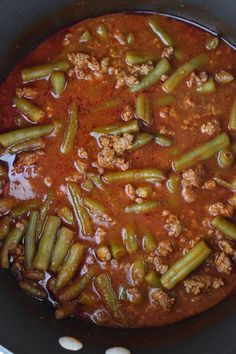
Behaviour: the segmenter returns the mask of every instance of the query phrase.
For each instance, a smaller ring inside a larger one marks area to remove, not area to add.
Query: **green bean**
[[[8,148],[4,149],[1,153],[0,151],[0,156],[7,155],[5,154],[15,155],[19,153],[25,152],[34,151],[45,148],[45,144],[43,140],[41,138],[38,138],[34,139],[21,142],[18,143],[13,145]]]
[[[152,60],[156,60],[158,58],[150,54],[146,54],[148,53],[142,54],[144,53],[138,53],[134,51],[130,51],[126,52],[126,63],[131,66],[145,63],[148,61]]]
[[[110,241],[110,246],[112,257],[117,260],[121,259],[122,258],[126,255],[126,249],[119,243],[114,241]]]
[[[28,100],[24,98],[22,98],[14,97],[13,102],[16,107],[24,116],[30,120],[30,121],[35,123],[40,121],[43,117],[44,116],[44,112],[39,108]]]
[[[75,303],[71,302],[67,303],[63,305],[60,305],[55,311],[55,316],[58,320],[66,318],[70,316],[75,312],[76,308],[77,305]]]
[[[46,221],[42,236],[40,238],[37,252],[33,262],[33,266],[38,269],[46,271],[48,269],[53,248],[57,232],[61,221],[59,217],[51,215],[49,215]]]
[[[121,106],[122,102],[122,98],[120,97],[116,97],[109,100],[107,100],[96,106],[92,109],[92,112],[100,112],[100,111],[113,109],[118,107]]]
[[[139,131],[139,125],[137,120],[133,120],[125,124],[120,124],[104,126],[105,127],[96,128],[95,130],[91,131],[90,135],[96,137],[102,134],[107,134],[118,135],[126,133],[135,133]]]
[[[218,152],[223,149],[229,147],[230,143],[228,134],[224,133],[221,133],[221,134],[214,138],[208,141],[202,145],[186,153],[180,157],[173,161],[173,167],[174,171],[180,171],[184,169],[188,168],[198,163],[199,162],[206,160],[213,156]]]
[[[135,137],[134,141],[130,150],[133,151],[134,151],[148,144],[148,143],[154,139],[154,135],[147,133],[137,133],[135,136]]]
[[[204,241],[200,241],[200,242],[196,244],[193,248],[169,268],[166,273],[164,273],[160,279],[163,286],[168,289],[172,289],[178,283],[185,278],[193,271],[205,261],[211,253],[211,249],[206,245]]]
[[[230,238],[236,240],[236,225],[222,217],[221,215],[217,215],[211,222],[211,225],[219,231],[221,232]]]
[[[128,253],[131,254],[135,253],[139,247],[138,244],[137,236],[134,230],[133,226],[129,225],[122,229],[122,237],[124,245]]]
[[[136,195],[141,198],[146,198],[152,194],[153,190],[151,186],[149,185],[144,185],[146,186],[141,186],[136,189]]]
[[[57,213],[58,215],[63,221],[64,222],[73,227],[77,226],[76,225],[76,223],[73,211],[68,207],[66,206],[58,209]]]
[[[162,58],[157,64],[152,72],[144,77],[139,84],[136,85],[132,87],[130,87],[129,91],[132,92],[137,92],[141,90],[144,90],[155,84],[156,82],[160,80],[162,75],[166,73],[170,68],[170,65],[167,59],[166,58]]]
[[[50,268],[49,268],[51,272],[56,273],[62,264],[65,258],[72,243],[74,236],[74,232],[73,232],[69,229],[68,228],[64,226],[60,228],[58,235],[52,254],[51,259]]]
[[[218,154],[217,159],[218,165],[222,168],[226,168],[230,167],[233,163],[234,161],[234,157],[233,153],[229,150],[227,149],[223,149],[225,150],[220,150]]]
[[[135,203],[125,207],[124,212],[127,214],[142,214],[149,213],[155,211],[159,205],[160,204],[156,201],[149,200],[151,201],[145,201],[139,204],[140,203]]]
[[[69,114],[68,122],[65,131],[61,147],[60,149],[61,153],[66,154],[70,153],[72,151],[74,144],[74,142],[78,127],[78,120],[77,116],[78,114],[77,105],[74,103],[72,103],[70,107]]]
[[[35,256],[36,246],[36,227],[38,219],[38,212],[36,211],[31,211],[30,213],[28,227],[27,225],[24,241],[24,263],[25,269],[32,269],[33,267],[33,260]]]
[[[22,222],[21,224],[11,230],[10,231],[3,241],[0,252],[0,264],[2,268],[9,268],[9,253],[15,249],[18,245],[22,238],[25,230],[25,226]]]
[[[219,38],[217,37],[212,37],[208,39],[206,43],[206,48],[209,50],[213,50],[217,48],[219,44]]]
[[[174,53],[174,57],[179,61],[183,61],[185,58],[185,54],[183,50],[181,49],[175,49]]]
[[[87,179],[85,179],[85,180],[81,182],[80,187],[84,190],[88,192],[91,192],[92,191],[94,186],[92,182],[93,181],[91,181]]]
[[[203,94],[209,94],[215,92],[216,88],[216,87],[213,77],[210,77],[207,81],[203,83],[199,86],[196,89],[197,92]]]
[[[80,37],[79,41],[83,43],[84,41],[85,43],[90,41],[93,38],[89,30],[85,30],[81,36]]]
[[[21,71],[21,75],[23,82],[26,82],[45,78],[53,72],[53,71],[58,70],[66,72],[70,67],[69,63],[65,61],[58,61],[53,63],[49,64],[40,65],[27,68],[26,68]]]
[[[105,186],[105,184],[101,178],[102,177],[98,174],[94,173],[88,173],[87,176],[88,180],[92,182],[98,189],[103,190]]]
[[[8,213],[9,213],[10,209],[11,211],[12,209],[15,205],[16,204],[16,200],[12,197],[8,196],[4,197],[1,197],[0,200],[0,216],[2,216]]]
[[[143,237],[142,244],[142,246],[146,252],[150,252],[154,251],[157,247],[157,246],[156,242],[151,233],[147,232],[146,232]]]
[[[133,264],[131,267],[131,278],[134,285],[140,285],[143,281],[145,277],[146,273],[146,266],[143,260],[141,259],[137,259]]]
[[[155,138],[154,140],[156,144],[162,147],[170,147],[173,143],[173,141],[171,139],[164,135],[160,134],[156,134]]]
[[[166,92],[173,92],[177,85],[186,77],[193,71],[199,67],[208,63],[209,59],[207,55],[205,54],[201,54],[191,59],[187,62],[180,66],[163,84],[162,87]]]
[[[42,287],[38,285],[34,285],[34,284],[28,281],[20,281],[19,284],[20,288],[28,295],[41,300],[47,300],[47,294],[46,290]]]
[[[109,172],[104,174],[103,177],[104,181],[108,183],[117,183],[115,182],[129,183],[145,181],[150,182],[161,182],[165,180],[165,177],[162,171],[158,169],[130,169],[130,170],[118,172]]]
[[[71,247],[68,254],[59,271],[56,278],[56,289],[59,290],[66,286],[68,283],[74,276],[83,259],[83,258],[85,251],[85,246],[79,243],[74,243]]]
[[[0,240],[2,240],[6,237],[10,230],[10,220],[9,216],[5,216],[0,219]]]
[[[52,124],[48,124],[50,125],[37,126],[25,128],[14,131],[13,131],[6,133],[0,134],[0,144],[4,146],[4,147],[8,147],[14,144],[24,141],[37,138],[40,137],[51,134],[52,133],[54,129],[54,125]]]
[[[125,318],[120,308],[119,302],[117,296],[112,288],[111,281],[109,275],[105,273],[103,273],[98,276],[95,280],[96,288],[110,313],[118,323],[125,324],[126,322]]]
[[[74,212],[77,218],[77,220],[81,229],[82,234],[86,236],[93,236],[93,228],[91,222],[91,220],[87,211],[83,205],[83,201],[82,199],[80,190],[76,183],[72,182],[68,183],[68,190],[71,201],[71,203],[74,209]]]
[[[30,269],[28,270],[24,270],[23,273],[23,278],[26,279],[38,281],[44,280],[45,278],[45,272],[43,271],[32,269],[34,270]]]
[[[108,33],[104,25],[99,25],[96,30],[96,32],[103,40],[107,40],[109,36],[108,37]]]
[[[103,244],[100,244],[96,246],[95,251],[96,256],[99,261],[104,262],[109,262],[111,260],[112,256],[110,250],[108,246]]]
[[[149,100],[145,95],[141,94],[137,96],[136,103],[136,107],[135,114],[137,118],[141,119],[144,123],[148,125],[152,125],[153,123],[153,119]]]
[[[38,239],[39,237],[42,232],[45,221],[50,210],[51,205],[53,201],[53,195],[50,191],[46,197],[45,202],[44,200],[43,204],[40,209],[39,217],[38,222],[36,228],[36,233]]]
[[[161,97],[157,100],[157,106],[161,107],[168,106],[175,102],[175,97],[171,95],[165,94],[167,95],[165,95]]]
[[[80,304],[81,304],[93,307],[96,306],[96,305],[99,301],[98,297],[95,293],[91,291],[87,291],[87,292],[82,293],[78,300],[76,301]]]
[[[169,46],[173,46],[173,42],[169,35],[162,29],[154,18],[150,18],[148,21],[149,26],[150,26],[153,31],[160,39],[164,45]]]
[[[130,45],[134,44],[135,40],[134,34],[132,33],[128,33],[127,38],[127,43]]]
[[[152,270],[151,269],[145,277],[145,280],[148,284],[150,286],[153,288],[161,288],[162,286],[160,278],[158,276],[156,271]]]
[[[234,76],[230,73],[224,70],[221,70],[221,71],[215,74],[215,78],[216,82],[220,83],[221,84],[226,84],[232,82],[234,80]]]
[[[175,173],[171,173],[166,183],[166,186],[169,192],[173,194],[180,192],[180,188],[181,180],[179,175]]]
[[[229,182],[224,180],[221,178],[217,177],[213,177],[213,179],[217,184],[234,192],[236,192],[236,180],[232,181],[234,182]]]
[[[58,294],[58,299],[59,297],[60,302],[65,303],[69,301],[71,301],[79,297],[92,280],[95,275],[96,275],[97,271],[97,267],[96,266],[92,266],[80,277],[76,278],[74,282],[70,285],[61,290]]]
[[[64,90],[66,83],[65,73],[62,71],[53,71],[50,77],[50,81],[52,86],[52,90],[54,94],[56,97],[60,97]]]
[[[26,213],[30,211],[35,210],[39,208],[41,204],[40,200],[36,199],[32,199],[30,200],[26,200],[13,208],[10,213],[10,216],[14,219],[18,218],[22,216]]]
[[[233,104],[232,107],[230,115],[228,127],[230,131],[231,130],[236,131],[236,99],[235,99]]]

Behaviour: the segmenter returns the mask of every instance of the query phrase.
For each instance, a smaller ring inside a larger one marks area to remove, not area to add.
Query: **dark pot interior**
[[[86,323],[72,320],[56,321],[50,307],[27,297],[19,290],[14,278],[2,270],[0,276],[0,307],[1,311],[0,322],[0,343],[16,354],[42,354],[61,353],[66,352],[57,344],[60,336],[68,335],[76,337],[81,340],[84,345],[82,353],[93,354],[105,353],[106,349],[112,346],[123,346],[129,348],[133,354],[174,354],[200,354],[233,354],[236,350],[236,342],[234,332],[236,324],[236,295],[234,295],[213,309],[195,317],[176,324],[160,328],[131,330],[125,330],[99,327]],[[184,1],[170,0],[135,0],[83,0],[79,1],[67,0],[49,0],[45,1],[37,0],[0,0],[0,31],[1,35],[0,48],[0,80],[4,80],[9,71],[25,53],[51,34],[60,29],[83,19],[111,12],[132,11],[160,12],[166,14],[183,18],[186,21],[191,21],[221,35],[232,44],[236,46],[236,31],[235,22],[236,4],[235,0],[188,0]]]

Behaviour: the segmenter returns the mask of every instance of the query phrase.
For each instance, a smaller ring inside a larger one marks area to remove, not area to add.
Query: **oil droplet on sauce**
[[[83,344],[77,339],[73,337],[65,336],[59,338],[59,344],[65,349],[73,351],[77,351],[82,349],[83,348]]]
[[[114,348],[110,348],[106,350],[105,354],[131,354],[131,353],[128,349],[121,347],[112,347]]]

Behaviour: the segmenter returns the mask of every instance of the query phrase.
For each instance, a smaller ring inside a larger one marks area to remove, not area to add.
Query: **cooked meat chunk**
[[[142,76],[147,75],[152,71],[154,67],[152,61],[150,60],[145,63],[140,65],[136,65],[130,66],[128,68],[129,72],[133,74],[138,74]]]
[[[163,216],[166,216],[164,227],[167,231],[168,235],[171,236],[177,237],[181,234],[182,230],[182,226],[177,216],[173,214],[166,210],[163,211]]]
[[[223,286],[224,284],[223,280],[220,278],[212,277],[208,275],[194,275],[184,280],[184,285],[187,293],[191,294],[196,295],[200,294],[202,292],[206,292],[210,290],[211,289],[217,289]]]
[[[170,254],[173,250],[172,246],[170,241],[166,240],[164,241],[162,241],[158,244],[157,251],[159,255],[164,257]]]
[[[213,216],[221,215],[227,217],[231,217],[233,216],[234,208],[233,206],[229,204],[225,204],[221,202],[217,202],[209,206],[209,213]]]
[[[114,34],[114,36],[121,45],[125,45],[126,43],[126,39],[125,35],[118,30],[116,30]]]
[[[154,256],[154,264],[157,272],[161,274],[163,274],[168,270],[168,266],[162,263],[162,261],[160,257],[156,256],[155,258]]]
[[[113,143],[112,141],[113,148],[118,155],[120,155],[127,150],[129,150],[132,146],[133,139],[133,135],[125,133],[124,135],[120,137],[118,136],[113,136]]]
[[[226,253],[226,254],[231,256],[235,255],[235,249],[233,247],[232,243],[229,241],[222,239],[224,240],[220,240],[218,244],[221,250]]]
[[[30,87],[23,87],[21,88],[16,88],[16,96],[20,98],[23,97],[27,98],[32,99],[36,97],[37,97],[38,93],[39,92],[35,89]]]
[[[78,149],[78,156],[82,159],[87,159],[88,157],[88,155],[85,149],[81,147],[81,148]]]
[[[220,133],[221,129],[219,120],[215,119],[213,119],[204,124],[202,124],[201,129],[202,134],[206,134],[210,136],[216,135]]]
[[[198,75],[194,72],[191,73],[188,80],[186,82],[187,86],[190,88],[194,85],[200,86],[205,82],[207,81],[208,77],[207,73],[203,71],[204,72],[202,72]]]
[[[127,195],[131,200],[135,200],[136,196],[135,188],[130,184],[126,184],[125,187],[125,191]]]
[[[40,150],[39,151],[31,152],[20,153],[17,157],[17,160],[14,166],[15,169],[19,169],[23,168],[27,166],[28,167],[37,164],[41,158],[45,155],[45,152]]]
[[[215,189],[217,185],[215,181],[213,180],[209,180],[205,182],[203,186],[204,189],[210,190]]]
[[[191,187],[183,187],[182,190],[182,194],[183,198],[187,203],[191,203],[195,201],[197,196],[197,195],[193,188]]]
[[[126,85],[131,87],[139,84],[139,80],[136,75],[130,75],[126,76],[126,81],[125,79]]]
[[[175,299],[172,297],[166,292],[160,289],[154,289],[156,290],[152,291],[151,296],[152,299],[159,304],[163,311],[169,311],[174,304],[175,303]]]
[[[165,58],[169,59],[172,55],[174,52],[174,48],[171,46],[167,47],[165,47],[161,54],[162,59],[163,58]]]
[[[124,108],[124,109],[121,116],[122,120],[127,121],[129,121],[133,119],[134,115],[131,105],[126,105]]]
[[[202,178],[200,174],[195,170],[191,169],[187,169],[189,170],[185,170],[182,174],[182,182],[181,182],[183,186],[188,187],[193,187],[200,188],[202,184]]]
[[[217,269],[220,273],[223,273],[230,274],[232,269],[232,265],[230,259],[226,254],[226,253],[222,251],[223,252],[218,253],[215,258],[215,262]]]

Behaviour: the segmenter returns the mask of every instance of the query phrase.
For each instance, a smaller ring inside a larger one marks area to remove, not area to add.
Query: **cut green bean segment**
[[[146,266],[143,260],[141,259],[137,259],[133,264],[131,267],[131,278],[134,285],[140,285],[143,281],[145,277],[146,273]]]
[[[12,209],[10,213],[10,216],[14,219],[18,218],[22,216],[26,213],[30,211],[35,210],[39,208],[41,204],[40,200],[36,199],[31,199],[33,200],[27,200],[21,203]]]
[[[111,109],[114,109],[122,105],[122,98],[118,97],[116,97],[109,100],[105,101],[100,104],[96,106],[92,109],[92,112],[98,112]]]
[[[74,146],[74,142],[76,135],[78,127],[78,112],[77,105],[74,103],[72,103],[70,107],[68,120],[63,139],[62,144],[60,149],[61,153],[66,154],[70,153],[72,151]]]
[[[229,130],[236,131],[236,99],[235,99],[233,104],[232,107],[230,115],[229,122],[228,126]]]
[[[229,150],[227,149],[223,149],[225,150],[220,150],[218,154],[217,159],[218,165],[222,168],[226,168],[230,167],[233,163],[234,161],[234,157],[233,153]]]
[[[129,91],[132,92],[136,92],[147,89],[151,86],[155,84],[156,82],[160,80],[162,75],[168,73],[166,72],[170,69],[170,65],[167,59],[166,58],[162,58],[155,67],[153,71],[149,74],[144,77],[140,82],[140,83],[132,87],[130,87]]]
[[[98,304],[99,300],[98,296],[93,292],[91,291],[87,291],[82,294],[81,295],[77,301],[80,305],[81,304],[93,307],[97,305],[95,304]]]
[[[211,225],[219,231],[230,238],[236,240],[236,225],[233,223],[227,220],[220,215],[218,215],[211,221]]]
[[[85,30],[83,34],[81,35],[79,40],[81,43],[85,43],[89,42],[93,38],[89,30]]]
[[[169,35],[160,27],[158,23],[154,18],[150,18],[148,21],[149,26],[150,26],[153,31],[160,39],[164,45],[169,46],[173,46],[173,41]]]
[[[18,245],[22,238],[24,234],[25,228],[25,224],[21,223],[18,229],[18,227],[13,228],[4,239],[1,247],[0,254],[0,264],[2,268],[9,268],[9,253],[15,249]]]
[[[223,179],[219,177],[213,177],[213,179],[218,185],[228,189],[234,192],[236,192],[236,179],[235,179],[231,182],[226,181]]]
[[[95,200],[87,196],[83,198],[83,205],[88,209],[90,213],[95,215],[98,216],[107,215],[107,212],[105,208],[102,204]]]
[[[134,151],[146,145],[153,140],[154,140],[154,135],[147,133],[137,133],[135,136],[135,137],[134,141],[130,150],[133,151]]]
[[[217,37],[212,37],[208,39],[206,43],[206,48],[209,50],[213,50],[217,48],[219,44],[219,38]]]
[[[91,181],[87,179],[85,179],[85,180],[81,182],[80,187],[84,190],[88,192],[91,192],[92,191],[94,186],[93,185],[92,181]]]
[[[103,134],[118,135],[120,135],[126,133],[135,133],[139,131],[139,124],[137,120],[133,120],[125,124],[120,124],[104,126],[104,127],[97,128],[90,133],[92,137],[93,136],[96,137]]]
[[[66,206],[58,209],[57,213],[58,215],[63,221],[64,222],[74,227],[76,226],[76,221],[74,215],[73,210]]]
[[[23,273],[23,278],[26,279],[38,281],[46,279],[45,278],[45,272],[43,271],[32,269],[27,269],[29,270],[24,270]]]
[[[33,262],[33,266],[38,269],[46,271],[48,269],[53,248],[57,232],[60,225],[61,220],[58,216],[49,215],[46,221],[42,236],[41,237],[39,241],[39,244],[37,252]]]
[[[131,254],[135,253],[138,249],[139,245],[138,244],[137,236],[133,227],[129,225],[129,226],[126,227],[122,229],[122,237],[124,245],[128,253]]]
[[[213,156],[218,152],[221,150],[229,147],[230,143],[229,137],[227,133],[221,133],[221,134],[202,145],[187,153],[173,161],[173,167],[174,171],[180,171],[184,169],[188,168],[198,163],[199,162],[206,160]]]
[[[127,183],[131,182],[131,183],[144,181],[151,182],[161,182],[165,180],[165,178],[164,174],[161,170],[157,169],[130,169],[130,170],[118,172],[109,172],[104,174],[103,177],[104,181],[108,183]]]
[[[92,266],[80,277],[76,278],[74,282],[70,285],[61,290],[58,295],[60,302],[64,303],[77,299],[90,283],[97,272],[97,270],[96,266]]]
[[[157,201],[153,201],[152,200],[148,201],[144,201],[141,203],[135,203],[126,207],[123,211],[127,214],[143,214],[152,212],[157,210],[159,204]]]
[[[160,134],[156,134],[155,138],[154,140],[156,144],[162,147],[170,147],[173,143],[172,139],[171,139],[168,137],[164,135]]]
[[[68,228],[64,226],[60,228],[56,242],[52,253],[50,266],[49,270],[56,274],[58,270],[62,264],[66,256],[74,238],[74,232],[69,229]]]
[[[135,40],[134,34],[133,33],[129,33],[127,36],[127,43],[130,45],[134,44]]]
[[[199,67],[200,67],[208,63],[209,59],[207,55],[205,54],[200,54],[182,65],[164,82],[162,86],[164,91],[169,92],[173,92],[177,85],[193,71]]]
[[[14,131],[13,131],[6,133],[0,134],[0,144],[4,146],[4,147],[8,147],[14,144],[28,140],[37,138],[48,135],[52,133],[54,129],[54,125],[52,124],[48,124],[50,125],[37,126],[25,128]]]
[[[175,102],[175,97],[171,95],[167,95],[169,94],[165,95],[159,98],[156,103],[158,105],[156,106],[163,107],[168,106]]]
[[[181,49],[175,49],[174,53],[174,57],[179,61],[184,61],[185,57],[186,57],[184,51]]]
[[[153,121],[153,118],[150,105],[150,101],[149,100],[145,95],[141,94],[137,97],[136,101],[136,105],[135,114],[137,118],[141,119],[144,123],[148,125],[152,125]]]
[[[138,53],[134,51],[128,51],[126,54],[126,63],[131,66],[146,63],[146,62],[151,60],[155,60],[158,58],[152,55],[153,54],[148,54]]]
[[[201,241],[195,245],[190,251],[181,258],[164,273],[161,278],[161,282],[164,287],[168,289],[171,289],[182,280],[184,279],[193,271],[198,267],[208,258],[212,251],[205,243],[204,241]]]
[[[56,289],[59,290],[66,286],[68,283],[74,276],[77,270],[83,259],[84,253],[85,255],[85,246],[79,243],[74,243],[71,247],[68,254],[59,271],[56,278]]]
[[[95,173],[88,173],[87,176],[88,180],[92,182],[98,189],[103,190],[105,186],[105,184],[102,179],[100,175]]]
[[[20,288],[28,295],[41,300],[47,300],[48,297],[47,294],[46,290],[42,287],[38,285],[34,285],[34,284],[28,281],[20,281],[19,284]]]
[[[104,273],[100,275],[95,279],[95,281],[96,287],[109,312],[116,321],[121,324],[125,324],[126,322],[125,318],[120,308],[119,302],[117,296],[114,291],[112,287],[110,278],[108,274]]]
[[[76,308],[76,303],[70,302],[69,303],[62,305],[59,306],[55,311],[55,316],[58,320],[66,318],[70,316],[75,312]]]
[[[0,200],[0,215],[2,216],[8,213],[9,213],[9,212],[16,204],[16,200],[12,197],[8,196],[4,196],[6,197],[1,197]]]
[[[150,270],[145,277],[145,280],[150,287],[155,288],[162,288],[162,286],[160,278],[158,276],[157,272],[153,270]]]
[[[35,256],[36,248],[36,227],[38,219],[38,212],[36,211],[31,211],[30,213],[28,226],[27,226],[25,235],[24,240],[24,268],[28,270],[33,268],[33,260]]]
[[[6,237],[10,230],[10,220],[9,216],[5,216],[0,219],[0,240],[2,240]]]
[[[114,241],[110,241],[110,246],[112,257],[117,260],[118,260],[124,257],[127,253],[125,248],[119,243]]]
[[[37,239],[41,235],[43,228],[45,222],[47,217],[50,210],[51,205],[53,202],[53,195],[54,194],[50,193],[46,196],[45,202],[44,200],[43,204],[40,209],[39,217],[36,229]]]
[[[75,215],[76,215],[78,223],[80,227],[82,234],[89,237],[94,235],[93,234],[93,229],[90,217],[86,209],[83,205],[83,200],[81,196],[81,192],[77,184],[72,182],[68,184],[68,190],[72,206],[73,206]]]
[[[203,83],[199,86],[196,89],[197,92],[203,94],[210,94],[214,92],[215,92],[216,88],[215,82],[213,78],[212,77],[207,80],[207,81]]]
[[[66,83],[65,73],[62,71],[53,71],[50,77],[51,87],[52,85],[52,91],[56,97],[60,97],[64,90]]]
[[[99,25],[96,30],[96,32],[99,36],[100,37],[104,40],[107,40],[109,36],[108,37],[108,33],[104,25]]]
[[[36,123],[40,121],[43,117],[44,116],[44,112],[39,108],[28,100],[24,98],[22,98],[14,97],[14,99],[13,101],[17,109],[27,118],[32,122]]]
[[[40,65],[27,68],[26,68],[21,71],[21,75],[23,82],[26,82],[45,78],[53,72],[53,71],[58,70],[66,72],[70,67],[69,63],[65,61],[58,61],[53,63],[49,64]]]
[[[166,186],[169,192],[173,194],[176,194],[180,192],[181,186],[181,179],[179,175],[175,173],[171,173],[167,181],[166,182]]]
[[[1,152],[0,150],[0,156],[7,155],[5,154],[14,155],[24,152],[29,152],[38,150],[43,149],[45,148],[45,144],[43,140],[41,138],[37,138],[35,139],[29,140],[18,143],[13,145],[8,148],[5,149]]]
[[[152,234],[148,232],[144,234],[142,242],[142,246],[146,252],[150,252],[154,251],[157,247],[157,244]]]

